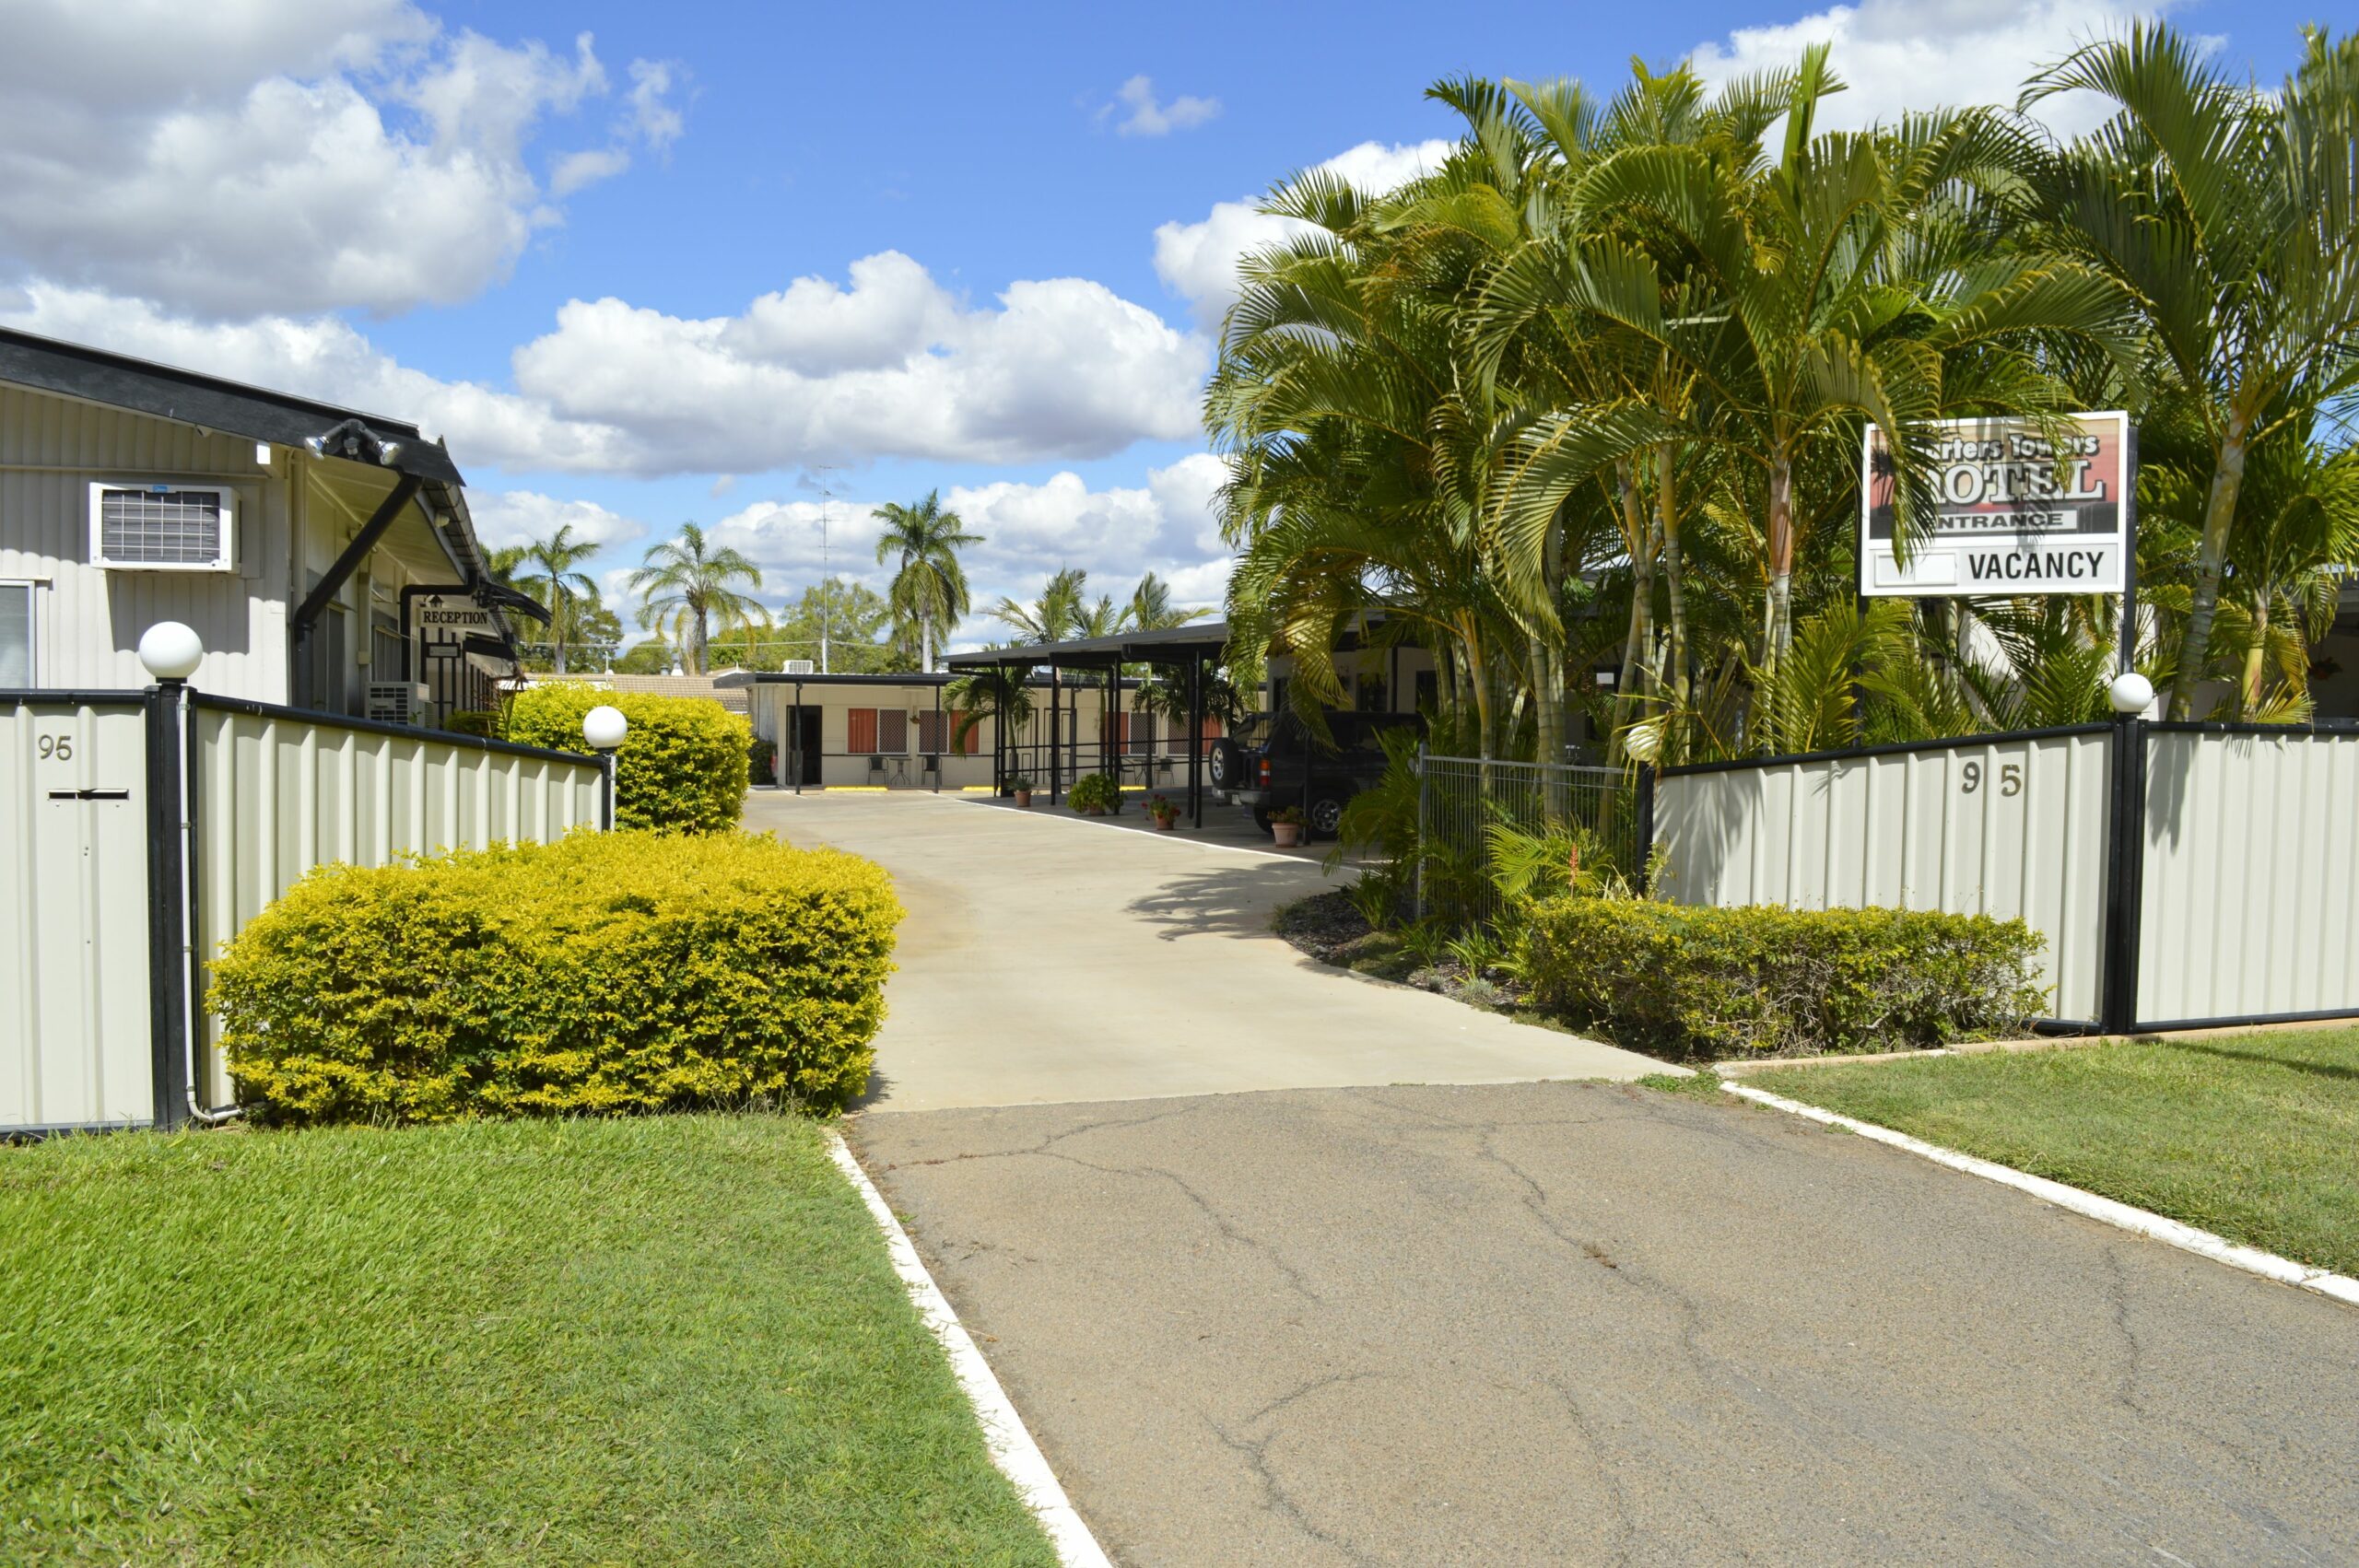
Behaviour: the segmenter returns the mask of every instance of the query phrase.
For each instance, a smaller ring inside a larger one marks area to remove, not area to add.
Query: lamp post
[[[158,977],[177,974],[179,983],[159,985],[151,999],[159,1042],[154,1072],[155,1115],[159,1125],[171,1127],[192,1118],[208,1124],[227,1119],[234,1111],[211,1111],[203,1105],[196,1032],[194,836],[189,762],[188,682],[201,663],[205,650],[196,631],[182,623],[168,621],[153,625],[139,639],[136,655],[157,685],[147,699],[151,972]]]
[[[2107,685],[2107,697],[2115,716],[2111,750],[2107,839],[2108,857],[2099,1025],[2108,1033],[2129,1034],[2136,1023],[2145,808],[2144,726],[2141,718],[2155,699],[2153,683],[2133,668],[2120,673]]]
[[[581,727],[585,741],[601,758],[604,772],[603,830],[612,832],[616,824],[616,752],[625,741],[629,727],[624,714],[616,707],[602,704],[591,709],[584,717]]]

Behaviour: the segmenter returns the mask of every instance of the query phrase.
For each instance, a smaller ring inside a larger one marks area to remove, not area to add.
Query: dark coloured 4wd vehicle
[[[1254,715],[1238,725],[1234,734],[1214,741],[1207,759],[1212,785],[1250,809],[1257,825],[1267,831],[1273,812],[1290,806],[1300,810],[1310,836],[1332,837],[1337,830],[1344,802],[1380,780],[1388,760],[1379,737],[1386,731],[1419,726],[1417,715],[1339,712],[1325,715],[1332,743],[1317,740],[1296,713]]]

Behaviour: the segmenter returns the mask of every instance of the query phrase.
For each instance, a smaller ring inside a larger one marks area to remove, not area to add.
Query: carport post
[[[800,752],[801,713],[803,704],[804,685],[799,680],[794,686],[794,705],[787,726],[790,739],[789,748],[792,766],[794,794],[800,795],[803,785]]]
[[[951,748],[946,744],[950,738],[944,728],[942,704],[943,684],[938,681],[934,684],[934,715],[936,720],[934,737],[937,748],[934,757],[934,780],[933,792],[940,793],[943,775]]]
[[[1059,750],[1062,690],[1060,667],[1052,658],[1050,664],[1050,690],[1049,735],[1050,792],[1051,805],[1061,803],[1062,760]]]
[[[1203,720],[1203,658],[1201,653],[1191,653],[1190,660],[1189,708],[1189,788],[1193,826],[1200,831],[1203,825],[1203,803],[1201,773]]]

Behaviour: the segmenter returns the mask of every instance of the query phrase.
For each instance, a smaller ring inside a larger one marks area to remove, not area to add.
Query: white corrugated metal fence
[[[2093,1021],[2099,1009],[2110,726],[2082,729],[1900,747],[1668,773],[1658,784],[1656,837],[1666,856],[1661,890],[1675,902],[1725,906],[1770,904],[1806,908],[1882,907],[2023,919],[2046,938],[2041,978],[2050,989],[2051,1017]]]
[[[606,774],[599,759],[267,707],[169,688],[146,693],[0,693],[0,727],[13,750],[0,775],[0,1132],[178,1122],[187,1113],[187,998],[197,1004],[196,1097],[205,1106],[225,1104],[231,1091],[202,1006],[202,962],[308,871],[325,862],[384,865],[405,854],[558,838],[577,827],[604,825]],[[185,775],[190,810],[183,846],[181,782]],[[183,863],[194,876],[193,896],[182,897]]]

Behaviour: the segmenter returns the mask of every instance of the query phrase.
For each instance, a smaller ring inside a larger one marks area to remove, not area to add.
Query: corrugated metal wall
[[[2148,730],[2136,1015],[2142,1024],[2352,1011],[2359,1005],[2359,734],[2296,731],[2268,734],[2154,728]]]
[[[154,1117],[153,1032],[150,1015],[146,713],[136,696],[115,701],[19,700],[0,707],[7,754],[0,767],[0,1128],[76,1127],[145,1122]]]
[[[209,690],[267,701],[286,696],[287,626],[284,595],[288,568],[292,457],[280,453],[272,468],[258,465],[252,439],[205,434],[188,425],[14,387],[0,386],[0,578],[35,581],[35,685],[65,689],[136,688],[148,683],[135,653],[139,636],[158,621],[176,620],[195,627],[207,649],[203,675]],[[107,571],[89,564],[88,486],[104,479],[179,480],[231,485],[237,497],[235,572]]]
[[[1807,908],[1875,906],[2023,918],[2046,938],[2042,979],[2051,987],[2052,1017],[2079,1020],[2099,1015],[2110,730],[2085,730],[1666,775],[1657,785],[1656,837],[1669,858],[1661,889],[1676,902],[1723,906],[1774,904]]]
[[[391,733],[285,713],[259,713],[200,704],[194,710],[198,954],[206,958],[312,866],[333,861],[381,866],[405,853],[485,847],[497,841],[554,841],[575,827],[601,821],[603,770],[593,757],[559,759],[492,749],[431,732]],[[216,1053],[208,1053],[206,1103],[224,1103],[229,1094]]]

